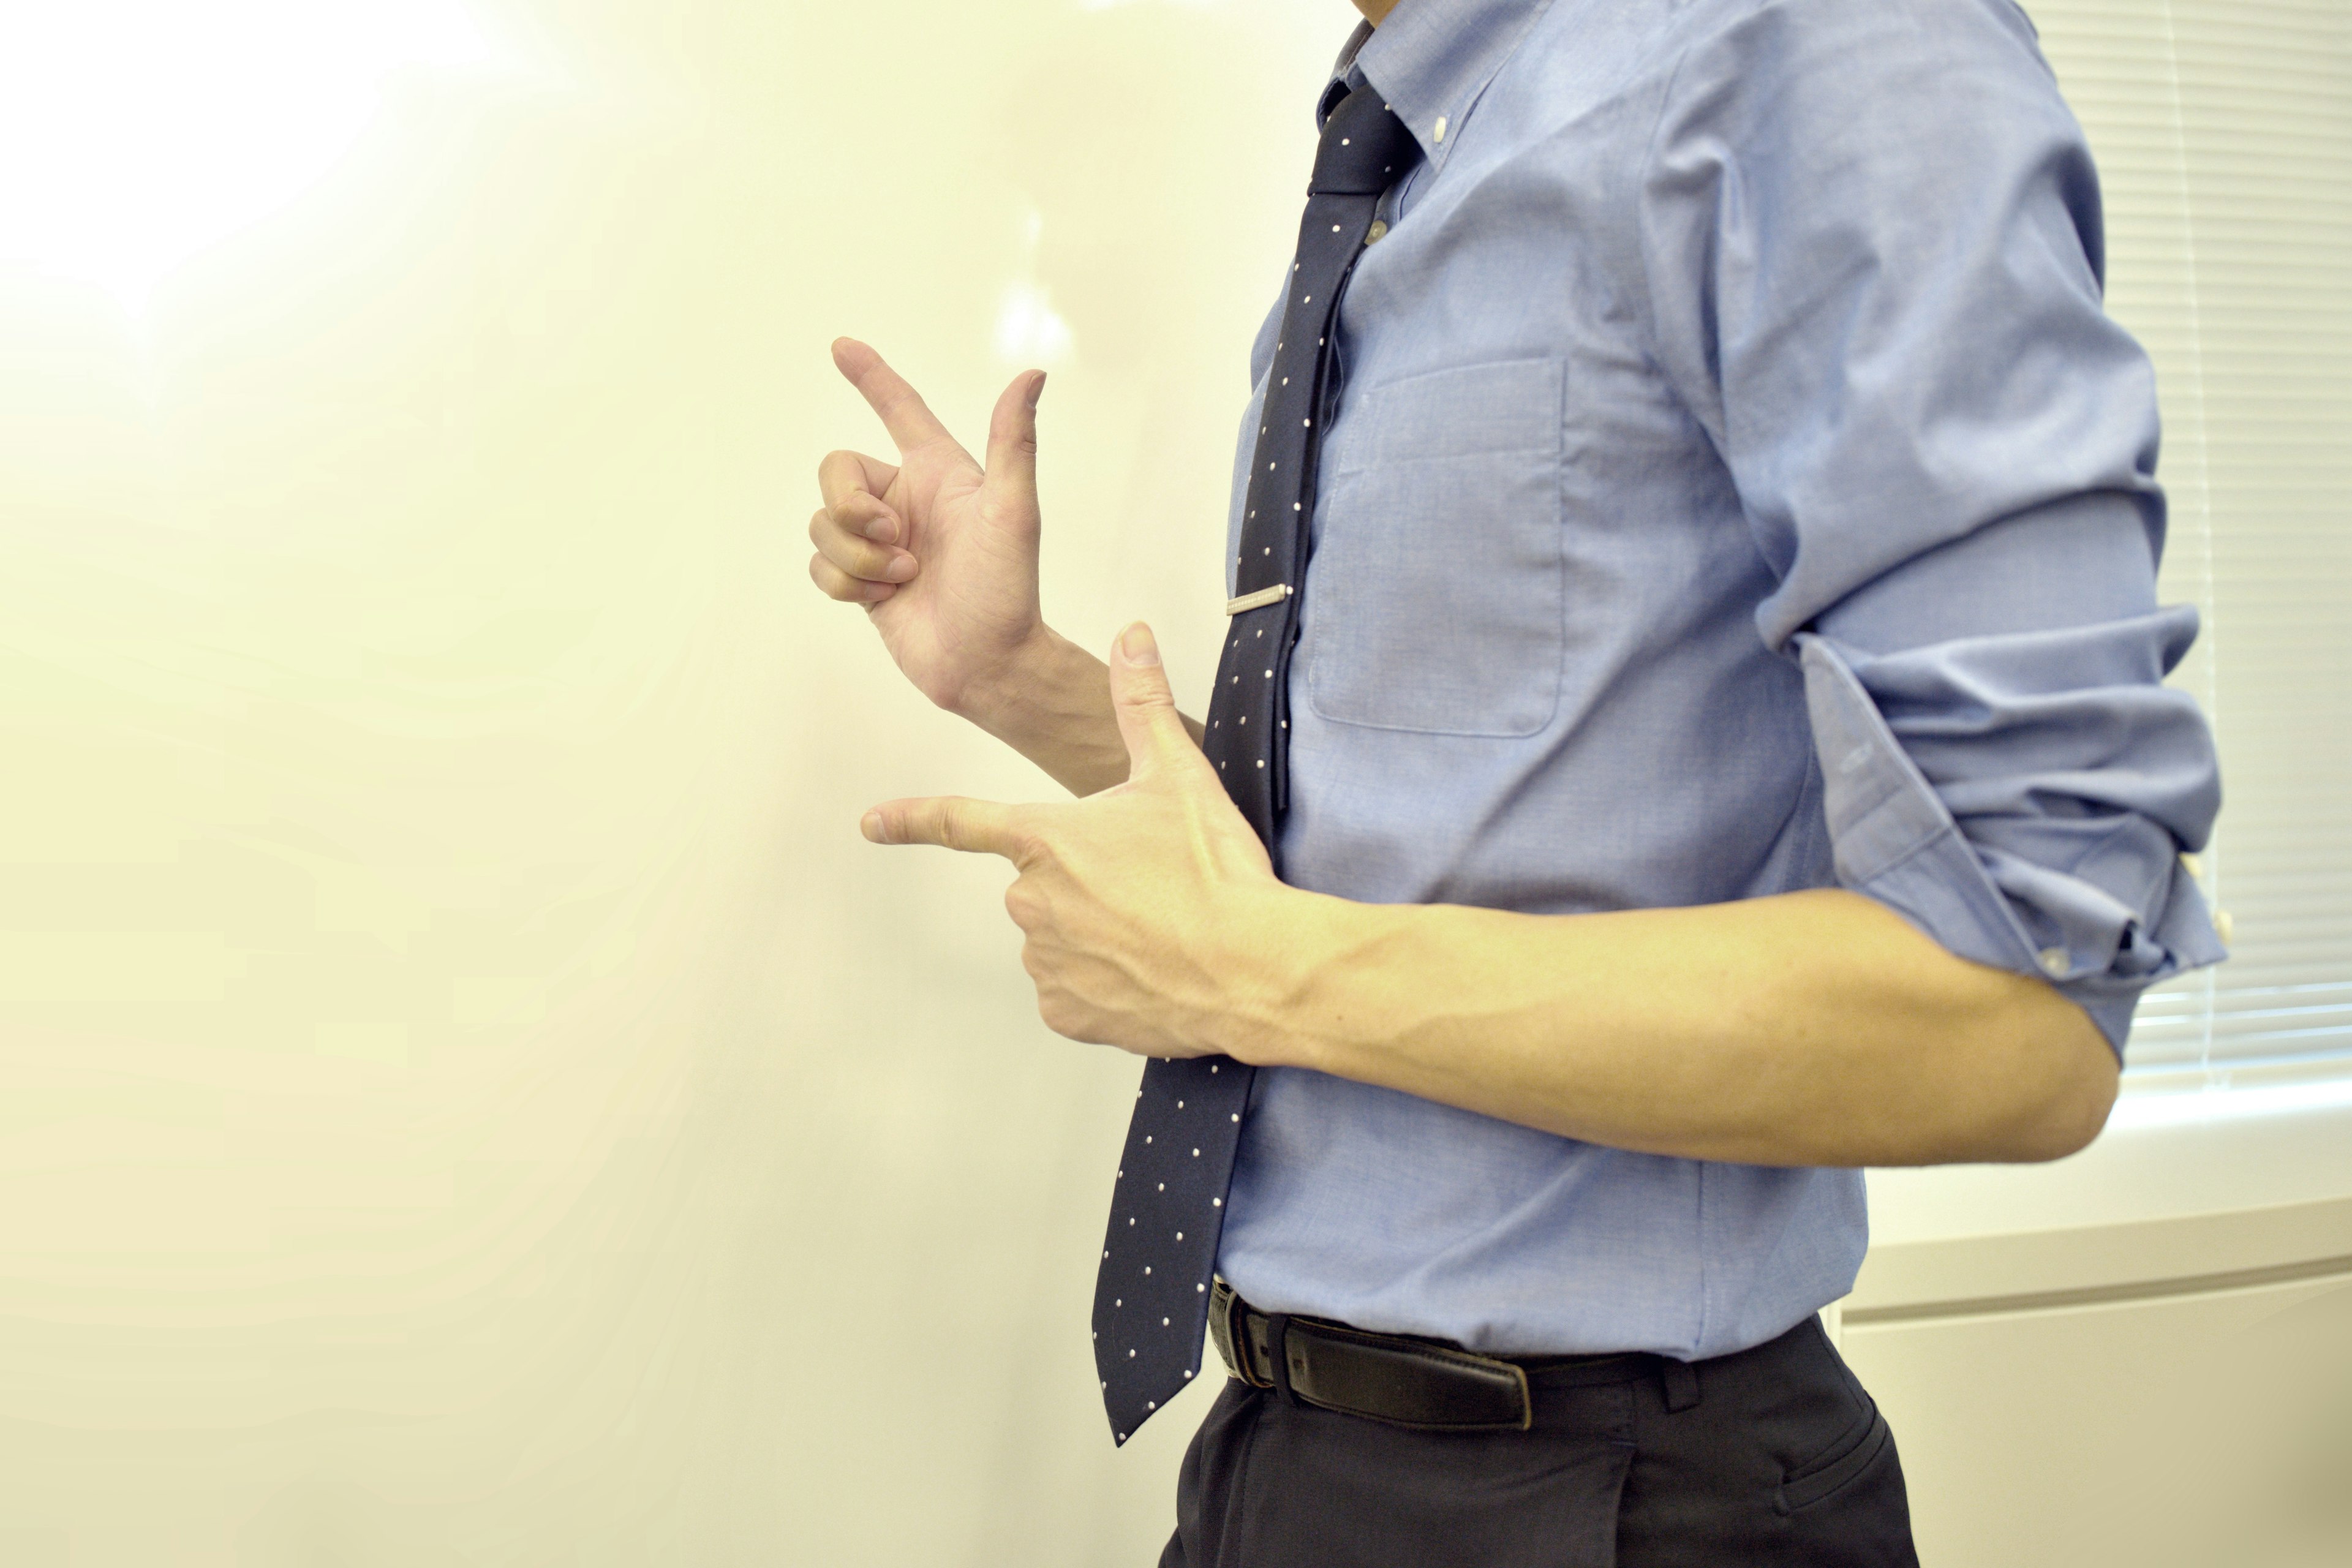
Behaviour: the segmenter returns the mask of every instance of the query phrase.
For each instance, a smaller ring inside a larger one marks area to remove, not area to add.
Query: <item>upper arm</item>
[[[1718,447],[1775,586],[1756,612],[1761,641],[1801,655],[1840,882],[1887,904],[1959,956],[2055,984],[2118,1050],[2140,988],[2221,952],[2177,852],[2203,844],[2220,800],[2211,740],[2193,700],[2162,682],[2196,632],[2193,611],[2158,609],[2153,581],[2163,532],[2154,375],[2145,353],[2103,310],[2100,201],[2087,148],[2019,13],[1998,0],[1768,0],[1684,60],[1664,109],[1643,213],[1660,360]]]
[[[2111,495],[2160,542],[2154,378],[2146,355],[2101,307],[2103,241],[2097,182],[2081,132],[2015,8],[1992,0],[1767,0],[1683,59],[1663,109],[1642,208],[1655,338],[1663,365],[1711,435],[1737,485],[1758,547],[1779,585],[1757,613],[1760,635],[1774,648],[1862,584],[2000,519],[2093,492]]]

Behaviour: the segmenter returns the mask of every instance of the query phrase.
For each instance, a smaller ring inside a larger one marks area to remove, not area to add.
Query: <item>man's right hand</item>
[[[896,465],[852,451],[833,451],[819,466],[824,507],[811,519],[811,578],[832,599],[864,605],[892,658],[914,685],[940,708],[965,713],[979,691],[1008,679],[1022,658],[1049,639],[1040,614],[1038,585],[1039,511],[1035,485],[1035,406],[1046,376],[1043,371],[1024,371],[1002,394],[992,413],[984,468],[954,439],[911,386],[866,344],[844,337],[832,344],[835,363],[878,416],[900,454]]]

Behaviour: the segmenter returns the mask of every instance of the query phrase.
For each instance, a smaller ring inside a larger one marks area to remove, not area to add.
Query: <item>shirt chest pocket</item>
[[[1528,736],[1545,728],[1559,706],[1564,654],[1565,566],[1560,481],[1564,441],[1563,367],[1557,360],[1524,360],[1461,367],[1407,379],[1373,391],[1357,414],[1368,426],[1341,454],[1307,581],[1308,698],[1315,711],[1328,721],[1396,730],[1481,736]]]

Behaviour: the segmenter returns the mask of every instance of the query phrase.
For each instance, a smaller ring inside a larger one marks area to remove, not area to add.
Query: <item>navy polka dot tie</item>
[[[1313,504],[1318,437],[1338,389],[1332,353],[1339,299],[1364,247],[1380,237],[1373,216],[1382,193],[1419,160],[1420,146],[1372,88],[1351,91],[1326,116],[1261,416],[1230,611],[1231,629],[1210,709],[1204,750],[1237,805],[1269,846],[1286,799],[1287,676]],[[1121,1443],[1199,1373],[1224,1201],[1255,1069],[1228,1058],[1148,1061],[1121,1160],[1092,1315],[1096,1360],[1115,1439]]]

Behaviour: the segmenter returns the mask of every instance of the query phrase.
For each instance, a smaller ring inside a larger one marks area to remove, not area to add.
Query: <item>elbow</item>
[[[2103,1131],[2118,1094],[2120,1065],[2116,1053],[2086,1013],[2046,984],[2031,977],[2003,974],[1995,983],[1996,993],[1948,1015],[1932,1070],[1919,1074],[1911,1084],[1915,1134],[1900,1149],[1880,1152],[1870,1163],[2049,1163],[2082,1152]]]
[[[2105,1128],[2117,1094],[2117,1075],[2110,1071],[2103,1086],[2088,1079],[2053,1094],[2035,1109],[2035,1114],[2013,1135],[2010,1148],[2003,1157],[2010,1163],[2028,1163],[2053,1162],[2079,1152],[2089,1146]]]
[[[2049,993],[2059,1014],[2036,1007],[2035,1026],[2019,1033],[2007,1077],[2013,1089],[1994,1124],[1986,1157],[2004,1163],[2027,1163],[2055,1162],[2084,1151],[2105,1128],[2118,1094],[2121,1065],[2105,1037],[2081,1010]]]

